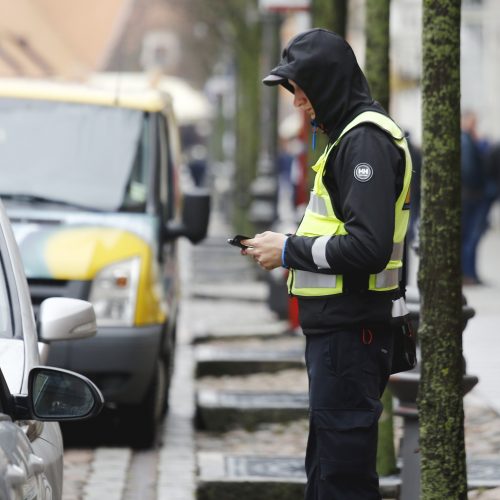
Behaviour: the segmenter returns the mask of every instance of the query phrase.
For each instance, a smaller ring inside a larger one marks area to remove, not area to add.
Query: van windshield
[[[135,210],[145,205],[149,172],[143,146],[146,115],[141,111],[115,107],[31,100],[0,99],[0,197],[27,200],[42,203],[51,202],[104,211]]]

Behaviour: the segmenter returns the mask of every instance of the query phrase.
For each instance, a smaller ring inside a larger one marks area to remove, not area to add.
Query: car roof
[[[28,99],[88,104],[135,109],[151,112],[157,112],[172,108],[171,99],[167,93],[155,88],[139,88],[128,85],[126,81],[120,82],[119,78],[114,87],[104,86],[91,83],[79,83],[51,80],[26,79],[18,78],[0,78],[0,98]]]
[[[176,76],[143,72],[102,72],[89,75],[88,81],[92,84],[104,88],[116,88],[119,84],[121,88],[136,89],[154,88],[166,93],[172,97],[172,103],[176,118],[181,125],[188,125],[212,119],[214,114],[213,106],[203,92],[199,91],[186,80]]]

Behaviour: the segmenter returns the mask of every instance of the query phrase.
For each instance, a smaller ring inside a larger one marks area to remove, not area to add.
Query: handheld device
[[[231,245],[236,246],[242,249],[244,249],[248,248],[248,246],[241,243],[242,240],[252,239],[250,237],[242,235],[237,235],[232,238],[228,239],[227,242]]]

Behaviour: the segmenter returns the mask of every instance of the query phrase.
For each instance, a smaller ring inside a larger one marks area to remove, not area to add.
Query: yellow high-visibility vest
[[[372,123],[390,134],[396,146],[404,152],[405,160],[405,171],[402,190],[395,204],[395,222],[393,238],[393,250],[389,261],[384,271],[369,276],[368,291],[388,291],[396,289],[399,285],[404,247],[404,239],[407,229],[409,218],[408,206],[412,164],[407,142],[401,129],[388,117],[378,112],[368,111],[360,114],[345,127],[336,141],[332,144],[327,146],[324,152],[312,168],[316,171],[314,186],[304,217],[296,232],[297,236],[317,237],[312,249],[315,262],[321,262],[324,257],[327,243],[331,236],[348,234],[345,228],[345,224],[336,215],[328,191],[323,182],[327,159],[332,150],[338,145],[345,134],[361,123]],[[328,274],[290,269],[288,280],[288,292],[293,295],[309,297],[335,295],[343,292],[343,276],[338,274]],[[358,179],[371,176],[371,167],[361,164],[356,166]],[[326,262],[325,269],[329,267]]]

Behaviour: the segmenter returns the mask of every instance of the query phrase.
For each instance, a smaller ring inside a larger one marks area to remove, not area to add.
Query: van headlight
[[[137,298],[140,270],[140,257],[134,257],[105,267],[96,275],[92,283],[89,297],[89,301],[93,304],[96,316],[98,326],[132,326],[134,322]]]

